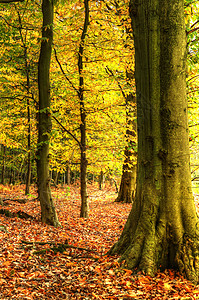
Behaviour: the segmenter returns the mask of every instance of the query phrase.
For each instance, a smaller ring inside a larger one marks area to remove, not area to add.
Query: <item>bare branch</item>
[[[74,85],[73,84],[71,80],[69,79],[64,71],[62,66],[58,58],[57,53],[55,48],[54,47],[55,58],[59,66],[62,73],[65,77],[68,82],[69,82],[72,87],[77,93],[79,95],[78,91]]]
[[[7,3],[20,2],[24,2],[24,0],[0,0],[0,3]]]
[[[76,141],[80,148],[82,147],[80,142],[70,131],[66,129],[54,115],[52,115],[52,118],[60,125],[64,132],[68,133],[72,138]]]
[[[127,97],[126,97],[125,93],[122,88],[120,84],[118,79],[116,78],[118,77],[115,77],[113,72],[107,65],[105,68],[106,73],[109,75],[113,76],[115,79],[117,83],[124,98],[126,100]]]
[[[198,30],[199,30],[199,27],[195,27],[197,28],[194,28],[187,32],[187,35]]]

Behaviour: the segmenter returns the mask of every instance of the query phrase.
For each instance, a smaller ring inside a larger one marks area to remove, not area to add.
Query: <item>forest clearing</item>
[[[16,186],[10,187],[0,185],[0,196],[4,205],[0,208],[15,212],[23,211],[32,218],[23,219],[18,217],[7,217],[1,213],[0,218],[0,225],[5,226],[8,232],[0,231],[0,254],[1,258],[0,271],[0,299],[39,299],[90,299],[166,299],[199,299],[199,288],[188,281],[172,270],[157,273],[155,277],[145,276],[141,274],[134,274],[129,270],[121,268],[117,256],[106,256],[105,254],[119,237],[121,233],[131,208],[131,204],[118,203],[114,202],[116,196],[115,189],[107,185],[101,192],[96,185],[89,185],[90,219],[79,218],[80,204],[79,186],[53,188],[53,194],[58,215],[62,227],[57,228],[40,223],[40,207],[35,189],[31,186],[31,196],[24,196],[24,186]],[[61,244],[65,244],[66,239],[69,245],[75,248],[67,248],[60,252],[53,251],[53,247],[57,247]],[[199,204],[199,198],[195,196],[197,209]],[[20,201],[24,199],[25,203],[16,202]]]

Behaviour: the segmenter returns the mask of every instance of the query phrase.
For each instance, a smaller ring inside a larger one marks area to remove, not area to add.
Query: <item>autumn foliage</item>
[[[121,268],[117,257],[105,256],[107,252],[120,235],[132,205],[114,203],[115,191],[109,185],[101,192],[93,185],[89,187],[90,219],[79,218],[80,202],[79,186],[75,186],[53,189],[53,195],[56,203],[56,207],[62,227],[58,228],[42,224],[40,220],[40,206],[36,198],[35,189],[31,186],[31,193],[28,197],[24,196],[24,186],[12,187],[0,186],[0,195],[4,205],[0,208],[13,212],[22,211],[31,217],[23,219],[17,217],[11,218],[0,214],[0,225],[6,227],[7,232],[0,230],[1,241],[0,292],[0,299],[122,299],[197,299],[199,295],[199,289],[171,270],[167,270],[163,273],[158,272],[154,278],[140,274],[135,274],[131,271]],[[68,244],[69,247],[62,251],[59,244]],[[15,200],[22,200],[26,203],[20,203]],[[198,200],[196,197],[196,205]]]

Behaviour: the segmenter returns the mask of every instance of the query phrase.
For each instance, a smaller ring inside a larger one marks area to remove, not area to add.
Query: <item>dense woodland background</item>
[[[84,69],[83,73],[85,86],[84,97],[86,116],[87,153],[88,165],[87,175],[89,180],[98,180],[102,171],[106,178],[116,180],[119,184],[124,158],[124,151],[126,144],[126,111],[128,110],[127,95],[135,93],[134,72],[134,53],[132,32],[128,15],[128,1],[90,1],[90,20],[85,41],[83,61]],[[1,184],[11,184],[25,183],[28,172],[28,167],[31,163],[31,183],[36,182],[36,169],[35,164],[37,141],[37,117],[38,101],[37,68],[40,48],[42,17],[40,1],[25,1],[27,2],[6,5],[1,3],[1,12],[0,25],[1,33],[0,82],[1,86],[0,99],[1,129],[0,136]],[[80,141],[80,105],[77,92],[79,83],[78,64],[78,53],[84,21],[84,5],[79,0],[62,4],[57,3],[55,7],[53,52],[52,57],[50,74],[51,82],[51,101],[52,129],[50,147],[50,166],[52,182],[66,184],[74,181],[79,178],[80,168],[80,148],[76,140]],[[195,187],[198,167],[198,88],[198,22],[198,18],[196,1],[185,1],[185,14],[187,29],[188,66],[187,71],[187,92],[189,104],[190,144],[192,173]],[[131,109],[131,119],[136,121],[135,103]],[[132,137],[136,143],[136,136]]]

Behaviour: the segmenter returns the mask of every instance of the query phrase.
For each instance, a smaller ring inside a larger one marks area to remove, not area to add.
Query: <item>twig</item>
[[[6,198],[4,199],[0,199],[3,201],[17,201],[17,202],[25,204],[29,199],[14,199],[10,198]]]
[[[73,255],[69,254],[69,256],[67,253],[67,256],[71,257],[75,259],[92,259],[96,261],[100,260],[98,259],[100,258],[96,258],[92,256],[81,256]]]

